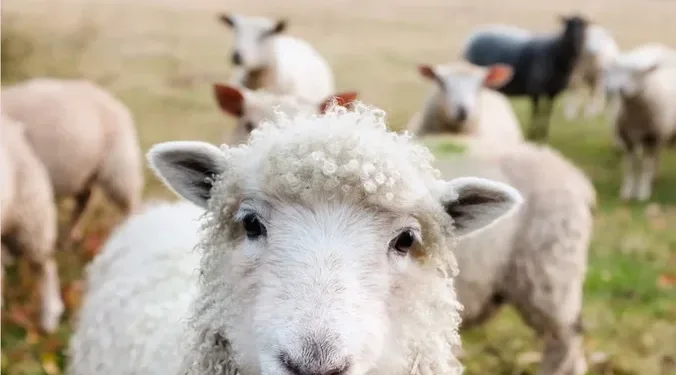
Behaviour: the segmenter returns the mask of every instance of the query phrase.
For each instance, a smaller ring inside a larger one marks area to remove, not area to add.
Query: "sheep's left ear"
[[[280,19],[279,21],[278,19],[274,27],[271,32],[271,34],[278,34],[283,32],[286,30],[288,22],[284,19]]]
[[[333,95],[323,101],[319,106],[319,113],[323,114],[334,102],[340,106],[346,107],[355,101],[358,95],[357,92],[351,91],[349,92],[344,92]]]
[[[516,210],[524,202],[521,194],[514,188],[504,183],[477,177],[464,177],[451,180],[445,183],[441,201],[447,213],[453,218],[456,234],[460,237],[482,230]]]
[[[511,66],[504,64],[494,64],[488,68],[486,75],[484,79],[484,86],[495,89],[497,89],[507,84],[513,77],[513,70]]]
[[[226,169],[226,158],[218,147],[205,142],[189,141],[173,141],[156,144],[148,152],[146,156],[151,168],[167,187],[179,196],[203,208],[207,208],[207,202],[211,196],[211,189],[216,178],[224,173]]]

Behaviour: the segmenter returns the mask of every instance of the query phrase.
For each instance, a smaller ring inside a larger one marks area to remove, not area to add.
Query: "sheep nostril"
[[[242,60],[241,55],[238,51],[235,51],[232,55],[232,63],[235,65],[240,65],[242,64]]]

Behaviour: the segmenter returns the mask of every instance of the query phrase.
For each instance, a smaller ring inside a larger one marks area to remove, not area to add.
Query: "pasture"
[[[220,11],[288,18],[288,33],[308,40],[332,64],[339,91],[357,90],[361,100],[386,109],[392,129],[401,129],[420,106],[432,84],[420,77],[415,67],[421,63],[438,63],[457,59],[462,40],[474,26],[485,23],[508,23],[543,31],[557,29],[557,15],[578,10],[609,29],[623,49],[654,41],[676,47],[675,3],[663,0],[576,0],[553,2],[530,0],[497,1],[437,0],[310,1],[306,0],[268,1],[156,0],[4,0],[2,6],[2,81],[4,86],[31,77],[45,76],[90,79],[104,86],[128,105],[135,117],[143,150],[158,142],[189,139],[220,143],[235,121],[218,110],[210,84],[229,79],[231,31],[216,20]],[[610,130],[604,118],[565,121],[560,100],[553,115],[548,142],[581,167],[592,178],[599,197],[585,289],[584,319],[587,329],[585,348],[593,375],[667,375],[676,373],[676,188],[676,151],[665,153],[650,204],[624,203],[618,197],[622,173],[621,154],[613,146]],[[31,288],[29,270],[21,264],[7,268],[2,316],[2,375],[62,374],[70,323],[78,307],[83,266],[95,253],[116,219],[113,210],[97,205],[89,214],[85,241],[73,248],[59,249],[58,259],[67,311],[58,333],[48,336],[40,335],[30,321],[38,311],[37,299],[26,294]],[[466,374],[535,374],[539,342],[510,307],[486,326],[464,334]],[[175,198],[147,169],[145,198]],[[513,100],[523,126],[529,124],[529,102]],[[439,157],[450,151],[445,146],[432,148]]]

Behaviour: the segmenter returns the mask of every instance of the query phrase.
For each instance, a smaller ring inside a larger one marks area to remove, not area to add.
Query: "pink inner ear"
[[[418,70],[420,74],[424,77],[431,79],[435,79],[436,75],[432,67],[428,65],[418,65]]]
[[[488,72],[485,78],[484,83],[485,86],[494,87],[498,87],[502,86],[508,82],[512,77],[513,72],[511,67],[507,65],[499,64],[491,67]]]
[[[319,108],[319,112],[323,114],[327,110],[330,103],[335,99],[338,105],[347,107],[350,104],[355,101],[358,95],[357,92],[352,91],[350,92],[344,92],[333,95],[328,98],[321,103]]]
[[[218,84],[213,84],[214,94],[219,105],[223,111],[236,117],[241,117],[244,113],[244,98],[241,92],[237,89],[229,86]]]

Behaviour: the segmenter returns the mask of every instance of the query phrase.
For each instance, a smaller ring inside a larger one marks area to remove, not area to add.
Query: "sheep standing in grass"
[[[42,307],[40,322],[40,327],[46,332],[51,333],[57,329],[64,307],[60,294],[60,286],[57,265],[53,257],[55,249],[57,233],[57,221],[56,208],[48,173],[25,138],[24,125],[8,118],[3,114],[0,120],[0,125],[2,132],[0,139],[0,191],[2,246],[7,252],[27,257],[39,273],[38,284]]]
[[[569,92],[566,99],[565,112],[566,117],[570,120],[578,117],[586,89],[590,91],[590,99],[585,110],[585,116],[589,117],[599,114],[606,104],[607,100],[605,85],[603,81],[603,70],[620,52],[618,45],[608,30],[597,24],[588,25],[585,36],[584,48],[578,64],[571,77],[568,86]]]
[[[620,141],[625,154],[625,164],[624,179],[619,196],[624,200],[635,199],[644,201],[650,198],[654,178],[658,167],[659,155],[664,147],[676,143],[676,51],[661,44],[648,44],[621,54],[606,67],[604,80],[608,90],[615,98],[617,105],[610,116],[616,138]]]
[[[592,211],[596,204],[596,193],[592,184],[584,174],[558,152],[548,147],[522,143],[511,148],[493,152],[473,153],[438,161],[437,165],[445,179],[466,173],[507,183],[517,188],[524,198],[524,204],[510,220],[503,220],[475,236],[465,238],[460,241],[455,252],[460,272],[456,280],[456,291],[464,309],[461,314],[463,330],[485,323],[505,304],[512,304],[526,323],[544,339],[545,345],[538,375],[583,375],[587,367],[582,345],[581,318],[583,298],[583,285],[586,273],[588,248],[593,228]]]
[[[283,34],[288,24],[285,20],[272,21],[266,18],[229,14],[222,14],[219,18],[223,23],[233,29],[235,37],[232,55],[232,62],[235,68],[233,75],[233,83],[241,85],[252,90],[264,89],[275,94],[292,95],[314,104],[319,104],[334,92],[334,77],[328,62],[306,41]]]
[[[159,367],[143,374],[235,374],[234,362],[242,374],[347,374],[356,375],[461,374],[462,367],[450,352],[458,345],[459,307],[452,282],[457,272],[453,249],[456,240],[487,227],[511,213],[521,202],[520,194],[508,185],[479,178],[459,178],[443,182],[431,165],[432,154],[407,136],[388,131],[382,111],[357,104],[353,111],[334,106],[323,116],[301,114],[292,118],[283,116],[254,130],[246,145],[219,148],[203,142],[170,142],[154,146],[148,153],[151,164],[167,185],[179,195],[205,209],[198,248],[201,254],[197,295],[189,309],[185,335],[161,327],[150,340],[132,330],[121,336],[91,334],[78,343],[78,348],[110,347],[109,340],[131,340],[152,349],[158,341],[180,344],[181,366],[168,372],[165,354],[141,348]],[[100,297],[98,304],[86,304],[81,314],[101,317],[89,327],[80,324],[75,334],[100,328],[96,325],[119,312],[118,293],[140,294],[138,303],[145,303],[143,294],[152,292],[154,278],[139,271],[122,290],[111,288],[109,298]],[[174,314],[171,295],[162,312],[150,313],[149,306],[143,310],[150,327],[161,314]],[[98,361],[126,360],[127,352],[100,349]],[[104,373],[73,360],[74,374]],[[128,253],[144,251],[139,239],[129,239]],[[156,232],[137,230],[152,242]],[[168,253],[189,251],[187,244],[184,249],[166,249]],[[160,232],[170,238],[172,230]]]
[[[125,105],[98,86],[88,81],[37,78],[2,89],[2,110],[4,114],[25,124],[27,138],[48,172],[57,197],[75,197],[75,204],[69,226],[69,240],[81,239],[84,223],[82,219],[94,186],[99,185],[109,198],[127,214],[135,209],[141,197],[143,185],[142,157],[132,116]]]
[[[506,65],[499,64],[486,68],[462,62],[458,63],[434,66],[424,65],[419,66],[420,73],[424,78],[434,81],[436,85],[426,102],[423,110],[415,115],[409,123],[408,130],[420,137],[445,132],[466,136],[484,141],[479,147],[492,147],[506,146],[523,141],[521,127],[509,101],[505,96],[491,89],[501,87],[512,78],[512,69]]]
[[[532,104],[531,122],[528,134],[528,139],[545,139],[548,135],[548,130],[555,99],[565,89],[583,51],[585,36],[585,31],[588,21],[581,16],[574,15],[569,17],[561,16],[564,28],[559,34],[533,35],[523,29],[501,25],[486,27],[476,31],[469,36],[463,49],[464,58],[471,63],[481,66],[488,66],[500,63],[509,65],[514,69],[513,77],[508,83],[497,90],[508,96],[529,96]]]
[[[343,92],[331,96],[318,105],[314,103],[310,103],[290,95],[278,95],[260,90],[254,91],[241,87],[229,85],[213,84],[214,96],[223,112],[236,118],[237,122],[234,129],[227,139],[227,144],[236,144],[244,142],[249,135],[262,121],[274,119],[277,111],[290,115],[295,115],[301,111],[309,113],[323,113],[334,100],[340,105],[347,106],[357,99],[357,92]]]

